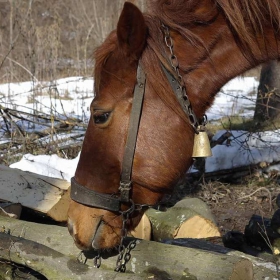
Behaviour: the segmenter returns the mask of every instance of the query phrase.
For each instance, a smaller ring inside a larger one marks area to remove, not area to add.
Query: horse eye
[[[97,113],[93,115],[94,123],[97,124],[104,124],[108,119],[110,115],[110,112],[104,112],[102,113]]]

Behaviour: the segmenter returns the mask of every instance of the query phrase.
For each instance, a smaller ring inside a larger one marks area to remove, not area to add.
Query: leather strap
[[[88,188],[81,185],[76,181],[74,177],[72,177],[71,180],[71,191],[70,195],[71,199],[81,204],[89,206],[94,207],[100,208],[112,211],[120,211],[120,201],[118,197],[114,197],[111,195],[98,192]]]
[[[145,85],[146,81],[145,74],[139,62],[137,70],[137,82],[135,86],[134,91],[132,107],[130,117],[130,121],[128,131],[127,139],[125,148],[123,160],[122,167],[121,179],[119,188],[121,196],[120,199],[123,202],[129,202],[130,200],[131,183],[131,179],[133,163],[134,155],[136,147],[137,138],[140,120],[141,118],[143,99],[145,91]]]
[[[180,84],[178,80],[165,68],[163,64],[161,64],[161,66],[170,85],[182,109],[189,118],[190,122],[190,123],[194,129],[194,130],[197,135],[198,131],[197,130],[198,122],[197,118],[193,111],[191,107],[191,105],[186,93],[186,88]]]
[[[128,134],[125,148],[123,160],[121,177],[119,189],[120,191],[120,197],[115,196],[98,192],[83,186],[78,183],[75,178],[71,178],[71,194],[70,192],[71,199],[77,202],[88,206],[100,208],[112,211],[121,211],[121,202],[127,203],[130,202],[130,193],[132,185],[131,180],[133,161],[135,151],[138,132],[142,109],[143,99],[145,91],[145,84],[146,80],[144,72],[139,62],[137,70],[137,82],[134,89],[132,106],[128,131]]]

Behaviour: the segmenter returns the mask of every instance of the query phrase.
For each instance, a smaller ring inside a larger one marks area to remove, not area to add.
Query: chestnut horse
[[[118,198],[125,148],[127,141],[134,89],[138,83],[136,71],[140,64],[145,76],[145,91],[133,162],[131,179],[132,187],[129,191],[130,202],[120,200],[120,210],[106,206],[106,201],[99,207],[99,202],[93,205],[76,199],[70,202],[68,228],[77,246],[83,250],[112,248],[119,244],[127,229],[134,229],[146,208],[141,207],[126,217],[124,230],[123,225],[124,211],[131,208],[131,204],[140,205],[145,204],[154,205],[168,192],[185,173],[192,164],[192,153],[195,130],[191,124],[190,117],[182,110],[163,69],[167,69],[174,77],[181,76],[193,111],[198,120],[202,118],[206,110],[212,103],[216,94],[223,85],[237,75],[266,61],[279,58],[280,50],[280,0],[150,0],[149,13],[143,15],[137,7],[130,3],[125,3],[117,25],[117,29],[111,33],[95,53],[95,62],[94,81],[95,97],[91,105],[91,115],[72,187],[84,186],[84,197],[94,191],[94,196],[104,200],[103,194],[108,197]],[[172,65],[178,63],[178,73],[173,69]]]

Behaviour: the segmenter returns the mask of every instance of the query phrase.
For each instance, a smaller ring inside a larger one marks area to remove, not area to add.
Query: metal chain
[[[188,97],[186,92],[186,88],[181,73],[180,75],[179,67],[179,63],[176,55],[175,54],[173,49],[174,47],[172,38],[171,38],[169,29],[166,25],[162,24],[162,26],[164,34],[164,38],[166,46],[169,48],[170,54],[170,61],[171,65],[175,72],[177,77],[177,81],[179,82],[180,86],[180,91],[182,92],[182,96],[184,101],[184,107],[186,108],[188,116],[189,116],[190,123],[194,129],[196,133],[198,133],[197,126],[198,128],[199,124],[196,116],[192,109],[191,104]]]
[[[144,208],[150,208],[154,206],[147,204],[136,204],[131,200],[130,199],[131,204],[132,204],[130,208],[122,213],[123,223],[122,221],[121,238],[120,244],[118,248],[118,253],[119,253],[117,258],[115,270],[117,272],[125,272],[126,270],[126,264],[130,261],[131,257],[131,252],[136,246],[136,239],[132,240],[127,247],[125,247],[124,242],[124,240],[127,236],[128,231],[127,228],[127,224],[130,217],[133,212],[140,211]]]
[[[164,39],[167,47],[169,48],[170,52],[170,62],[172,67],[175,71],[179,82],[182,88],[184,87],[184,83],[181,75],[179,71],[179,63],[177,57],[174,52],[173,47],[174,47],[172,38],[171,38],[170,34],[169,29],[166,25],[162,24],[163,29],[164,33]]]
[[[123,218],[121,233],[121,237],[120,244],[118,248],[118,253],[119,253],[117,258],[115,271],[118,272],[125,272],[126,270],[126,265],[130,259],[131,258],[131,254],[130,253],[133,248],[135,248],[136,244],[136,240],[134,240],[130,243],[128,247],[126,248],[124,244],[124,240],[127,236],[128,230],[127,231],[127,226],[130,216],[135,210],[135,205],[133,201],[131,199],[132,206],[127,210],[123,212],[122,213],[122,220]]]
[[[132,240],[128,245],[127,248],[124,244],[124,240],[127,236],[128,232],[127,228],[127,224],[132,213],[136,211],[140,211],[144,208],[149,208],[153,206],[146,204],[135,204],[131,199],[130,201],[132,205],[128,210],[121,212],[122,218],[122,222],[121,237],[120,244],[118,248],[118,255],[116,263],[115,271],[118,272],[125,272],[126,270],[126,264],[130,261],[131,257],[131,252],[136,246],[136,239]],[[101,254],[101,250],[97,250],[97,254],[93,259],[93,263],[95,268],[99,268],[101,265],[102,259]],[[77,258],[78,261],[85,264],[87,262],[88,258],[86,256],[85,260],[82,259],[83,253],[83,251],[81,251]]]
[[[95,268],[99,268],[101,265],[101,254],[100,250],[99,250],[97,255],[95,256],[93,260],[94,266]]]

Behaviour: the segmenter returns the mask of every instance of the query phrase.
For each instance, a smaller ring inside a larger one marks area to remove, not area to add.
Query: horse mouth
[[[98,240],[101,238],[103,229],[104,227],[104,222],[101,217],[96,227],[95,234],[94,232],[93,238],[91,244],[91,249],[101,249]]]
[[[115,227],[107,222],[101,218],[100,219],[96,226],[94,235],[93,236],[91,244],[91,249],[96,250],[110,250],[114,248],[119,244],[120,240],[121,228],[118,226]]]
[[[99,243],[100,239],[102,238],[102,234],[104,226],[104,222],[102,221],[102,217],[100,217],[96,224],[95,228],[96,229],[92,231],[93,233],[90,237],[84,240],[79,239],[79,235],[75,229],[75,227],[70,219],[69,221],[68,219],[68,230],[74,241],[76,246],[81,250],[84,251],[90,251],[94,250],[101,249]]]

